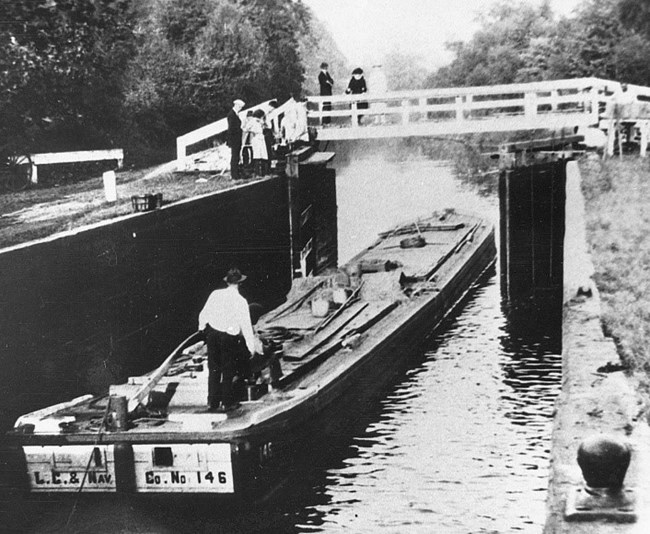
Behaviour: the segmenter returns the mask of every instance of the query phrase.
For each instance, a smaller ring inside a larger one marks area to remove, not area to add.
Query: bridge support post
[[[401,101],[402,109],[402,125],[407,125],[409,122],[409,101],[410,100],[406,99]]]
[[[648,139],[649,135],[650,123],[649,121],[642,121],[639,123],[640,129],[640,157],[646,157],[647,153]]]
[[[614,154],[615,149],[616,133],[617,127],[614,121],[611,120],[608,127],[607,136],[607,156],[612,157]]]
[[[456,114],[456,120],[459,121],[464,121],[465,117],[464,116],[464,112],[463,97],[461,96],[457,96],[455,100],[456,108],[455,112]]]
[[[555,89],[551,91],[551,111],[555,113],[558,109],[559,91]]]
[[[524,114],[526,118],[530,120],[534,120],[537,116],[537,96],[535,92],[528,92],[524,94]]]
[[[351,106],[351,122],[352,120],[351,127],[353,128],[357,128],[360,126],[359,121],[358,104],[357,102],[353,102]]]

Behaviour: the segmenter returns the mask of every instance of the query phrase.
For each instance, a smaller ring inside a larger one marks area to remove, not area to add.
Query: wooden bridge
[[[613,153],[616,127],[622,121],[632,125],[627,134],[640,143],[642,156],[646,153],[650,123],[650,88],[630,85],[629,90],[636,100],[622,112],[613,103],[614,96],[621,93],[621,83],[597,78],[578,78],[573,79],[503,85],[432,89],[357,95],[313,96],[307,98],[307,123],[320,141],[336,141],[420,136],[433,137],[492,132],[575,129],[596,128],[608,134],[609,152]],[[224,119],[177,139],[177,156],[179,165],[187,167],[187,158],[190,146],[223,133],[228,126]],[[286,103],[268,116],[279,123],[282,119]]]

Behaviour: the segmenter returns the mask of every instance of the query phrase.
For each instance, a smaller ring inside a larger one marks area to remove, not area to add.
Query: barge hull
[[[484,223],[476,226],[447,253],[439,284],[434,284],[431,276],[415,287],[427,287],[423,294],[388,307],[360,337],[360,345],[349,349],[334,342],[335,353],[326,346],[311,362],[292,367],[300,371],[283,377],[280,389],[259,404],[247,403],[244,410],[233,415],[214,416],[206,413],[170,414],[159,422],[168,430],[161,431],[152,426],[99,432],[89,430],[49,432],[27,431],[25,425],[19,426],[9,437],[14,442],[13,455],[21,457],[23,485],[31,492],[85,492],[163,494],[199,494],[248,500],[260,498],[288,476],[297,445],[312,439],[320,420],[326,419],[359,388],[380,389],[403,363],[403,353],[415,344],[416,334],[437,328],[495,263],[494,229]],[[97,410],[96,401],[84,401],[68,408],[44,416],[52,425],[73,413]],[[199,426],[184,425],[191,420],[200,422]],[[105,398],[105,418],[109,407]]]

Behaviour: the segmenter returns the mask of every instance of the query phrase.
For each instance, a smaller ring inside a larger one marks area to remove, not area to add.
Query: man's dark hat
[[[262,109],[258,109],[254,111],[253,116],[257,118],[263,118],[264,116],[265,115],[263,110]]]
[[[328,68],[328,63],[324,62],[322,63],[321,63],[320,67],[321,69],[325,69]]]
[[[247,278],[246,275],[243,275],[238,268],[233,268],[228,271],[227,275],[222,279],[228,284],[237,284],[243,282]]]
[[[352,72],[353,76],[355,74],[363,74],[363,70],[360,68],[355,68]]]

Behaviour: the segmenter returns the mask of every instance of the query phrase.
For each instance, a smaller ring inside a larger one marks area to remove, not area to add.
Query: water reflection
[[[548,451],[553,402],[559,386],[559,354],[554,353],[553,333],[529,336],[524,332],[511,332],[506,317],[501,314],[498,284],[494,278],[475,294],[461,314],[444,326],[443,333],[429,337],[419,353],[422,360],[407,372],[379,402],[381,409],[362,435],[351,438],[356,453],[345,459],[345,468],[328,469],[330,504],[313,507],[329,518],[316,530],[367,532],[381,530],[392,532],[539,532],[543,524],[548,467]],[[516,382],[507,376],[507,369],[516,369],[519,374]],[[330,513],[331,503],[337,503],[335,515]],[[503,342],[515,334],[516,343]],[[515,345],[519,352],[510,351]]]
[[[209,499],[190,499],[183,503],[124,498],[80,500],[71,516],[72,500],[22,505],[22,525],[32,532],[239,533],[260,532],[420,532],[424,533],[541,532],[544,519],[553,403],[559,389],[560,369],[559,323],[554,315],[522,313],[503,304],[497,275],[492,272],[440,329],[395,350],[395,375],[385,377],[383,386],[368,382],[349,392],[341,407],[309,429],[307,442],[295,444],[295,459],[288,468],[288,480],[266,502],[244,508],[215,506]],[[342,261],[372,239],[381,230],[405,218],[449,206],[480,213],[498,222],[498,201],[495,196],[478,196],[470,183],[459,184],[445,168],[425,160],[381,164],[360,161],[357,167],[339,173],[339,224]]]

